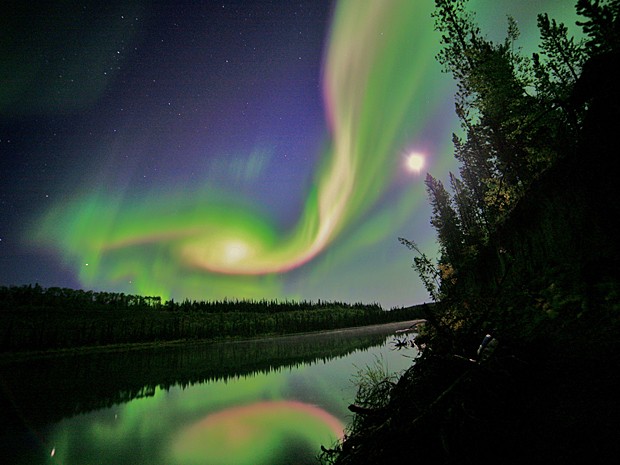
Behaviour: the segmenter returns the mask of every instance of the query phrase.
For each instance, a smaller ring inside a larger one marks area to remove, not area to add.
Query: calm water
[[[321,445],[330,446],[341,433],[350,416],[346,408],[355,396],[354,377],[359,371],[380,361],[389,372],[399,372],[411,366],[414,349],[394,350],[392,333],[399,324],[349,331],[246,342],[236,342],[47,359],[25,364],[0,365],[2,424],[0,443],[3,463],[34,464],[254,464],[314,464]]]

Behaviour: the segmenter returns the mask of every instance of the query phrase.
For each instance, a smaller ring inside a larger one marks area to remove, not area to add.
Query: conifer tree
[[[430,203],[432,207],[432,214],[431,223],[436,230],[442,259],[443,263],[450,263],[453,267],[455,263],[459,263],[462,255],[463,235],[459,218],[453,206],[451,197],[441,182],[428,173],[425,182]]]
[[[536,100],[525,91],[532,83],[529,61],[521,56],[515,44],[519,34],[514,20],[509,19],[507,36],[504,42],[496,44],[483,37],[474,20],[473,15],[465,10],[466,0],[436,0],[435,27],[442,33],[443,48],[437,57],[446,72],[450,72],[457,82],[456,110],[465,134],[465,139],[454,136],[456,156],[461,165],[460,174],[469,191],[475,196],[476,203],[487,224],[495,224],[518,198],[533,177],[532,161],[528,147],[534,140],[527,131],[536,113]]]
[[[431,223],[437,232],[440,255],[436,275],[430,272],[429,263],[413,244],[401,239],[403,243],[420,255],[415,266],[428,284],[445,274],[441,267],[449,266],[452,274],[457,273],[462,265],[475,258],[481,247],[487,247],[497,227],[501,224],[534,181],[563,154],[575,146],[580,125],[579,107],[571,103],[570,97],[587,56],[585,46],[568,35],[568,28],[542,14],[538,19],[541,36],[540,52],[531,58],[523,56],[517,44],[519,33],[515,20],[508,18],[506,39],[496,44],[484,36],[477,25],[473,14],[466,9],[467,0],[435,0],[435,27],[442,35],[442,48],[437,57],[445,72],[451,73],[456,82],[455,109],[463,130],[463,136],[453,135],[454,153],[459,165],[459,177],[450,173],[450,194],[440,181],[428,174],[425,184],[433,211]],[[588,27],[592,45],[601,42],[601,30],[609,31],[617,26],[617,6],[620,0],[611,0],[603,5],[594,0],[580,0],[581,10],[588,9],[590,17],[604,18],[602,27],[591,23]],[[443,290],[443,282],[437,288]]]
[[[618,50],[620,43],[620,0],[578,0],[576,6],[577,13],[587,18],[587,20],[576,24],[582,26],[584,33],[590,38],[586,43],[590,56],[594,56]]]

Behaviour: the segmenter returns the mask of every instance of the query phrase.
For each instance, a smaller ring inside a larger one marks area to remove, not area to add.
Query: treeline
[[[97,310],[140,309],[153,308],[171,311],[197,311],[211,313],[247,312],[256,313],[276,313],[307,310],[315,310],[327,308],[349,308],[383,310],[379,303],[365,304],[360,302],[352,304],[343,302],[319,300],[315,302],[304,300],[299,301],[289,300],[282,301],[262,299],[258,300],[248,299],[244,300],[232,299],[225,299],[221,301],[199,301],[187,299],[176,303],[173,299],[163,302],[160,296],[145,296],[120,293],[54,287],[44,288],[38,284],[18,286],[0,286],[0,309],[12,309],[34,307],[54,308],[84,310]]]
[[[161,304],[160,298],[56,288],[45,289],[39,286],[0,287],[0,348],[2,352],[41,350],[165,341],[192,340],[217,340],[287,334],[378,324],[417,318],[420,314],[420,308],[383,310],[380,305],[349,304],[340,302],[242,301],[200,302],[186,300],[178,303],[171,300]]]
[[[55,287],[44,288],[38,284],[33,285],[11,286],[0,286],[0,310],[7,311],[19,309],[38,308],[73,310],[79,310],[128,309],[160,307],[162,303],[160,296],[144,296],[121,293],[105,292]]]

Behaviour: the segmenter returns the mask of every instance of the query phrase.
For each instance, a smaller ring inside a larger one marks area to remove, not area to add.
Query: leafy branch
[[[417,272],[432,300],[436,302],[440,300],[440,288],[441,284],[440,277],[440,270],[426,254],[422,252],[417,244],[413,241],[400,237],[398,239],[400,243],[416,253],[412,266]]]

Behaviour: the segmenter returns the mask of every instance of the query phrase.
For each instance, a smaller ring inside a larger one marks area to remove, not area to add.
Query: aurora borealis
[[[330,444],[343,435],[344,427],[342,422],[323,410],[312,405],[296,401],[266,401],[228,409],[208,416],[179,433],[171,448],[172,463],[188,464],[195,463],[204,463],[204,457],[208,457],[213,464],[227,464],[233,460],[238,464],[266,463],[280,452],[283,444],[291,443],[291,438],[297,437],[297,441],[306,441],[310,444],[325,443]]]
[[[410,268],[411,258],[396,240],[400,235],[413,239],[431,252],[435,249],[421,176],[407,169],[407,156],[413,151],[425,155],[425,169],[442,178],[453,165],[450,149],[451,133],[456,129],[452,103],[453,85],[434,60],[440,42],[431,22],[432,0],[197,2],[164,5],[85,2],[80,8],[63,4],[43,10],[24,6],[10,16],[12,41],[1,49],[0,57],[14,73],[0,92],[1,207],[0,246],[0,285],[38,282],[45,286],[67,286],[204,300],[227,298],[294,298],[378,302],[387,307],[422,302],[428,298]],[[530,18],[523,24],[524,44],[530,46],[535,14],[549,3],[551,15],[572,10],[572,2],[524,2],[513,12],[509,2],[472,1],[482,23],[497,28],[501,9]]]

